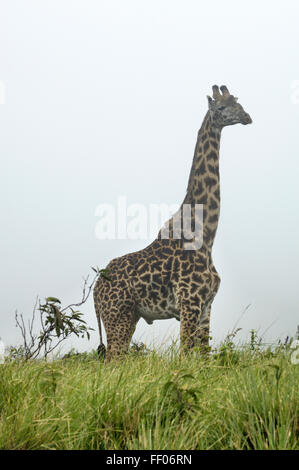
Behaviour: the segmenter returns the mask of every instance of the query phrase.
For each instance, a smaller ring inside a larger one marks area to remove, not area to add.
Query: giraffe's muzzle
[[[249,114],[246,113],[243,117],[241,121],[242,124],[244,125],[251,124],[252,122],[252,120]]]

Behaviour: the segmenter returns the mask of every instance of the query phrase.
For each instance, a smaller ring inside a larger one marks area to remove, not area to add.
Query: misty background
[[[29,319],[37,296],[57,296],[65,305],[81,299],[82,277],[92,273],[91,266],[105,267],[112,258],[143,248],[153,240],[98,240],[95,234],[97,205],[104,203],[116,204],[119,196],[126,196],[129,204],[181,203],[185,195],[197,134],[207,109],[207,97],[213,84],[226,84],[253,119],[253,125],[226,127],[222,134],[220,157],[221,194],[221,215],[213,252],[214,263],[222,279],[221,287],[212,306],[211,333],[215,342],[220,342],[239,320],[239,339],[248,339],[250,329],[255,328],[268,342],[294,335],[299,322],[298,299],[299,222],[298,199],[299,158],[298,151],[299,92],[298,28],[299,3],[291,0],[238,2],[233,0],[208,2],[165,0],[83,0],[9,0],[0,2],[0,83],[1,227],[1,290],[0,335],[6,345],[21,343],[19,332],[15,327],[14,314],[16,309]],[[151,327],[140,319],[134,338],[147,344],[159,344],[171,336],[178,337],[179,324],[176,320],[156,321]],[[82,308],[88,325],[95,328],[90,341],[71,339],[67,346],[86,351],[98,346],[99,339],[92,298]],[[249,303],[251,307],[240,317]]]

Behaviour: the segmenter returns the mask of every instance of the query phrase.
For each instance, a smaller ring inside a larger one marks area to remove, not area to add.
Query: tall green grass
[[[0,449],[148,449],[152,450],[231,449],[299,449],[299,366],[291,363],[288,352],[282,348],[274,352],[261,350],[250,347],[238,349],[224,345],[218,352],[204,357],[196,353],[183,357],[174,350],[164,352],[136,353],[129,354],[123,361],[106,365],[90,356],[51,361],[9,362],[0,366]]]

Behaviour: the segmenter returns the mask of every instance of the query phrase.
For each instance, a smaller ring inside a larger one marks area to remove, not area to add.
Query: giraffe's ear
[[[212,110],[214,106],[214,102],[212,98],[208,95],[207,96],[208,100],[209,110],[210,111]]]

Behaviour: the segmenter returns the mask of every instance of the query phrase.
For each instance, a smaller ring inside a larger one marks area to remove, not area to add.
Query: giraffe
[[[102,341],[101,319],[106,331],[107,341],[106,362],[122,356],[127,351],[137,323],[141,317],[150,325],[155,320],[175,318],[180,321],[180,343],[181,351],[187,351],[199,345],[201,351],[207,350],[209,343],[210,317],[211,306],[220,284],[220,279],[212,260],[212,248],[218,224],[220,207],[219,154],[221,132],[224,127],[240,123],[244,125],[252,123],[251,118],[224,85],[220,87],[213,85],[213,98],[208,96],[208,109],[198,133],[190,175],[185,198],[177,213],[166,224],[169,228],[169,237],[163,236],[165,227],[160,230],[156,239],[144,249],[113,259],[106,268],[109,278],[99,277],[94,288],[94,302],[99,327],[101,343],[98,350],[103,352],[105,348]],[[189,217],[192,227],[196,227],[196,207],[202,207],[201,241],[200,245],[190,248],[190,233],[187,237],[180,224],[180,237],[174,233],[176,216],[183,214],[183,210],[186,206],[190,208]]]

